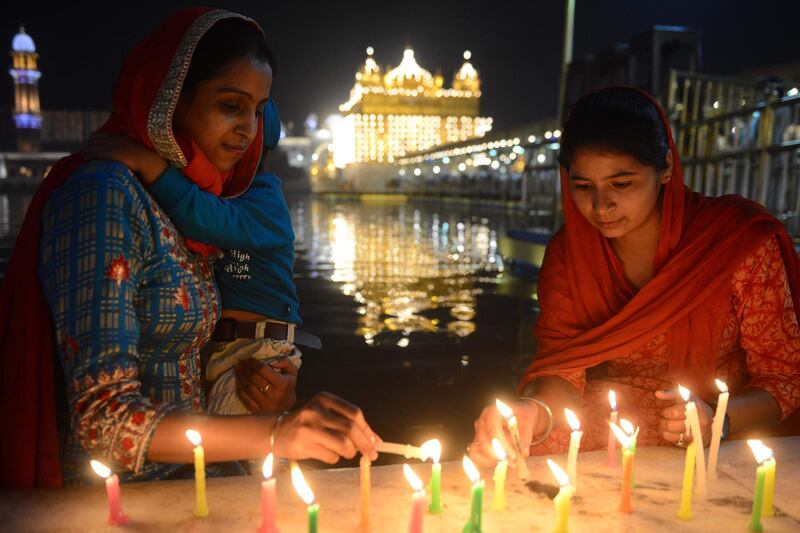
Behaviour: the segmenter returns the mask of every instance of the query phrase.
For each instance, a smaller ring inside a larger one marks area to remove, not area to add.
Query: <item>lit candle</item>
[[[431,500],[428,509],[429,513],[439,513],[442,511],[441,502],[441,466],[440,461],[442,449],[441,442],[437,439],[432,439],[422,444],[420,448],[422,460],[432,459],[430,486]]]
[[[615,436],[620,443],[622,450],[622,461],[623,473],[621,490],[619,511],[625,513],[632,513],[632,507],[631,498],[633,478],[633,465],[635,454],[636,438],[638,434],[638,427],[634,431],[632,424],[623,418],[619,424],[627,429],[622,429],[619,425],[611,423],[609,424]]]
[[[109,509],[108,524],[114,526],[121,526],[129,522],[129,518],[121,511],[119,479],[116,473],[112,475],[111,470],[102,463],[91,459],[90,464],[96,473],[105,479],[106,490]]]
[[[677,516],[681,519],[685,520],[689,520],[693,517],[692,508],[692,492],[697,444],[693,441],[687,446],[686,450],[684,472],[680,506]]]
[[[607,458],[607,465],[616,467],[619,463],[618,455],[616,452],[616,439],[610,427],[608,433]],[[609,390],[608,396],[611,409],[609,420],[610,423],[616,424],[618,421],[618,413],[616,401],[616,396],[614,390]]]
[[[570,504],[571,499],[575,492],[575,488],[570,484],[570,480],[568,476],[558,464],[548,458],[547,463],[551,471],[556,478],[560,486],[559,492],[554,499],[554,505],[556,513],[556,524],[553,533],[567,533],[568,529],[568,520]]]
[[[580,423],[576,415],[570,409],[564,408],[565,417],[572,431],[570,437],[570,443],[568,455],[567,472],[573,488],[577,486],[577,455],[580,447],[580,443],[582,436],[580,429]]]
[[[380,442],[375,444],[376,452],[401,455],[408,459],[414,458],[415,459],[422,459],[421,454],[421,448],[413,446],[409,444],[403,444],[387,442]]]
[[[709,451],[708,472],[708,476],[712,479],[717,479],[717,462],[723,427],[729,396],[728,388],[725,383],[716,378],[715,382],[720,392],[712,425],[712,433]]]
[[[259,533],[281,533],[276,524],[276,511],[277,507],[276,496],[276,481],[272,475],[273,467],[273,455],[271,452],[265,460],[262,467],[262,472],[265,479],[261,485],[261,511],[262,521]]]
[[[493,476],[494,485],[493,506],[493,511],[503,511],[505,507],[504,487],[507,474],[508,463],[506,459],[506,453],[498,439],[492,438],[492,448],[498,460]]]
[[[408,464],[404,464],[403,468],[406,479],[414,491],[412,498],[412,505],[408,531],[410,533],[422,533],[423,529],[423,508],[425,501],[425,493],[423,483],[413,470]]]
[[[363,455],[360,457],[360,495],[361,517],[361,521],[360,525],[362,529],[369,529],[370,524],[369,513],[369,508],[371,485],[371,462],[369,458]]]
[[[291,463],[291,477],[294,488],[300,497],[307,505],[308,523],[308,533],[317,533],[318,527],[318,522],[319,504],[314,499],[314,495],[311,489],[307,483],[299,467],[296,463]]]
[[[206,517],[209,513],[206,497],[205,468],[204,453],[201,436],[196,430],[191,429],[186,431],[186,436],[194,446],[195,486],[196,484],[196,505],[194,515],[197,517]]]
[[[519,433],[517,420],[512,409],[499,399],[496,399],[496,406],[499,412],[504,419],[514,442],[516,459],[516,464],[519,478],[525,481],[529,476],[529,472],[526,464]]]
[[[750,447],[759,466],[756,471],[756,479],[751,516],[748,526],[749,531],[760,532],[763,530],[760,518],[761,518],[763,508],[766,477],[768,466],[766,463],[772,458],[772,450],[765,446],[760,440],[752,439],[748,439],[747,443]]]
[[[696,404],[690,400],[690,391],[684,387],[678,385],[679,391],[686,404],[685,408],[688,431],[692,436],[693,441],[697,443],[696,464],[696,491],[699,496],[704,497],[706,493],[706,469],[703,440]]]
[[[762,506],[762,516],[767,517],[774,517],[774,512],[773,499],[774,495],[776,470],[776,461],[774,457],[771,457],[765,461],[766,470],[765,479],[764,500]],[[773,450],[767,448],[770,452],[771,455]]]
[[[481,533],[482,521],[482,504],[484,488],[484,482],[480,477],[480,473],[468,457],[464,456],[462,460],[463,467],[468,477],[472,483],[472,491],[470,515],[468,522],[463,529],[463,533]]]

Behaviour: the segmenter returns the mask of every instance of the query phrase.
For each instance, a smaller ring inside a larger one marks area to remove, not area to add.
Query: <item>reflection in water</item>
[[[408,336],[395,341],[381,334],[385,332],[399,332],[406,336],[413,332],[430,332],[445,331],[455,336],[466,337],[475,331],[475,297],[483,290],[476,286],[474,274],[478,273],[487,278],[496,277],[502,269],[497,251],[497,231],[490,229],[488,219],[445,219],[436,211],[425,211],[404,205],[384,206],[359,205],[357,210],[347,205],[333,205],[315,201],[310,204],[311,241],[305,242],[305,203],[294,207],[298,252],[309,259],[311,276],[327,273],[328,279],[339,284],[341,292],[357,301],[358,325],[356,332],[371,347],[388,340],[402,347],[410,346]],[[433,310],[449,310],[446,321],[432,316]]]

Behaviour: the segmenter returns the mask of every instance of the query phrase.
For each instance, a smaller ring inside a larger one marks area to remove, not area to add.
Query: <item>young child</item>
[[[171,165],[159,174],[150,169],[159,168],[156,153],[139,144],[120,137],[95,136],[86,151],[87,157],[120,160],[135,172],[182,235],[191,239],[216,246],[223,250],[214,267],[222,308],[221,317],[204,352],[208,412],[233,415],[251,412],[281,411],[293,406],[297,370],[302,362],[298,345],[321,349],[320,338],[297,329],[302,322],[298,312],[299,303],[293,278],[294,237],[288,208],[277,177],[270,173],[258,174],[245,192],[235,198],[223,198],[202,190]],[[276,148],[280,137],[280,121],[277,108],[272,100],[268,100],[263,111],[265,152]]]

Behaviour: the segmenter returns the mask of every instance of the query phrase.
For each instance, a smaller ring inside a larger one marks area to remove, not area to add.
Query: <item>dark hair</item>
[[[570,112],[565,124],[560,142],[559,163],[568,169],[578,151],[584,149],[627,154],[633,157],[643,164],[655,167],[660,172],[666,168],[666,157],[669,150],[666,132],[658,110],[647,97],[635,89],[623,87],[612,87],[602,89],[584,96],[578,100]]]
[[[250,57],[260,63],[265,63],[269,65],[274,76],[276,69],[274,57],[265,40],[263,35],[251,22],[238,18],[226,18],[216,23],[202,36],[194,52],[183,86],[183,91],[188,94],[194,90],[199,82],[219,76],[224,67],[232,61],[241,57]]]

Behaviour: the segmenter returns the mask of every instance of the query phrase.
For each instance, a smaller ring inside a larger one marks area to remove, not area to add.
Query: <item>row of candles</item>
[[[704,497],[706,492],[706,476],[716,480],[716,468],[722,428],[729,394],[724,383],[717,380],[720,393],[713,422],[708,465],[706,466],[703,442],[697,409],[689,390],[679,385],[679,391],[685,402],[686,434],[694,437],[686,449],[684,472],[678,519],[692,520],[692,495]],[[621,445],[622,477],[619,512],[632,513],[633,466],[639,429],[625,419],[619,419],[614,390],[608,393],[610,406],[608,452],[607,461],[610,466],[618,466],[617,442]],[[566,472],[554,461],[547,459],[548,466],[561,487],[554,501],[556,516],[555,533],[567,533],[570,502],[577,489],[577,459],[582,434],[578,417],[568,408],[563,412],[571,430]],[[776,464],[772,452],[760,440],[747,440],[758,464],[751,517],[748,525],[749,531],[762,532],[761,517],[774,516],[773,504]],[[430,487],[431,495],[428,513],[441,513],[441,443],[434,439],[417,446],[383,442],[378,444],[378,451],[432,462]],[[261,497],[261,533],[279,533],[276,523],[276,489],[273,474],[273,456],[271,452],[263,463]],[[472,485],[470,513],[463,531],[467,533],[481,532],[484,483],[478,470],[468,457],[463,456],[463,467]],[[205,486],[205,462],[201,436],[196,430],[188,430],[185,434],[194,447],[196,500],[194,516],[204,517],[209,514]],[[408,533],[422,533],[424,506],[427,495],[422,481],[408,464],[403,464],[403,472],[413,491]],[[121,510],[119,480],[105,465],[93,459],[92,466],[99,475],[105,478],[109,508],[109,524],[124,525],[129,519]],[[498,461],[493,474],[494,488],[492,510],[499,512],[505,509],[505,486],[508,464],[508,455],[498,439],[492,439],[492,447]],[[298,465],[292,462],[291,477],[295,490],[307,506],[309,533],[317,533],[319,506]],[[529,477],[520,440],[517,421],[511,408],[498,399],[496,405],[512,437],[518,475],[522,480]],[[360,482],[361,526],[369,529],[370,472],[371,462],[363,456],[360,462]]]

